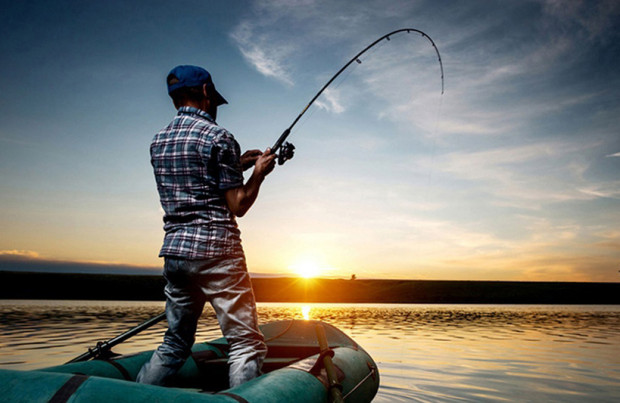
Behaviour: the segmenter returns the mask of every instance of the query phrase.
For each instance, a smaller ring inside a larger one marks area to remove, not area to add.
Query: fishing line
[[[365,48],[348,61],[337,73],[333,75],[330,79],[317,93],[310,101],[292,123],[280,136],[274,145],[271,149],[274,154],[280,151],[277,162],[281,165],[293,156],[294,150],[294,145],[284,142],[290,134],[293,128],[310,107],[341,73],[345,71],[353,63],[362,64],[360,57],[365,53],[376,45],[384,40],[390,41],[390,37],[402,33],[409,33],[414,32],[419,33],[422,37],[427,39],[435,49],[440,67],[441,77],[441,95],[444,91],[444,76],[442,60],[438,49],[434,42],[428,35],[421,31],[413,28],[404,28],[389,33],[379,38]]]
[[[437,114],[435,120],[435,127],[432,133],[432,139],[433,139],[431,151],[431,158],[425,193],[425,198],[424,203],[428,202],[429,196],[429,192],[431,181],[432,176],[435,164],[438,129],[441,116],[443,103],[443,92],[440,97]]]

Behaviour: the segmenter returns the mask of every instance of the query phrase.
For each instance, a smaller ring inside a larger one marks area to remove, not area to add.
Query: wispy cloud
[[[290,46],[284,46],[280,44],[276,46],[270,44],[270,38],[255,32],[256,28],[248,22],[243,22],[237,26],[231,34],[232,39],[236,42],[244,58],[262,74],[276,79],[287,85],[293,85],[293,81],[286,65],[286,60],[293,50]]]
[[[357,95],[346,99],[341,97],[335,102],[326,95],[316,105],[336,113],[349,107],[346,101],[362,97],[376,101],[377,117],[418,127],[424,135],[438,129],[439,135],[503,135],[516,130],[541,117],[587,103],[594,95],[581,90],[573,96],[567,88],[561,96],[538,91],[522,94],[520,88],[538,90],[537,78],[554,71],[563,71],[576,59],[571,55],[582,47],[577,37],[563,34],[562,26],[548,23],[539,14],[527,20],[529,29],[511,32],[509,36],[496,33],[512,17],[510,10],[482,20],[455,35],[448,29],[468,12],[466,8],[454,12],[447,20],[434,25],[435,31],[431,32],[443,53],[446,73],[447,90],[441,118],[437,117],[437,98],[440,87],[438,65],[433,49],[425,39],[406,35],[402,38],[394,37],[389,45],[379,46],[363,58],[363,73],[342,88],[344,93]],[[263,74],[290,86],[304,74],[305,65],[319,53],[333,54],[336,46],[346,53],[356,51],[373,38],[360,26],[380,14],[392,19],[399,14],[412,13],[417,7],[409,2],[398,2],[364,1],[351,8],[325,1],[314,0],[254,2],[252,16],[244,19],[234,28],[231,36],[248,62]],[[546,3],[547,18],[555,20],[576,19],[580,13],[560,9],[553,1]],[[584,29],[596,26],[595,21],[606,22],[605,11],[619,8],[607,3],[597,8],[591,22],[581,21]]]
[[[34,251],[26,250],[1,250],[0,252],[0,256],[16,257],[31,258],[35,258],[39,257],[39,253]]]
[[[261,74],[278,80],[288,85],[292,85],[298,76],[305,74],[306,65],[314,65],[317,61],[317,54],[327,54],[334,55],[334,49],[339,46],[344,55],[361,45],[358,39],[367,38],[367,26],[370,21],[376,21],[377,13],[395,16],[402,12],[402,8],[412,8],[408,1],[393,1],[388,5],[374,0],[357,2],[353,4],[349,2],[334,2],[326,0],[280,0],[267,2],[255,1],[250,4],[250,12],[232,30],[230,36],[246,60]],[[314,72],[315,77],[320,72]]]
[[[620,152],[617,153],[606,155],[606,157],[620,157]]]
[[[455,36],[441,35],[435,38],[444,56],[447,86],[447,93],[442,122],[437,125],[436,98],[440,88],[438,63],[434,51],[424,38],[407,35],[402,38],[394,37],[390,45],[381,45],[365,56],[362,75],[358,76],[356,83],[346,87],[347,92],[358,91],[359,95],[382,100],[376,104],[379,117],[409,123],[427,132],[436,127],[448,134],[503,134],[544,113],[540,106],[555,105],[559,103],[528,94],[528,104],[519,105],[520,95],[513,93],[519,84],[534,76],[539,76],[556,67],[559,62],[566,63],[566,58],[577,45],[571,37],[548,33],[540,36],[539,20],[529,21],[532,29],[520,31],[518,35],[508,36],[495,34],[502,22],[497,19],[509,19],[511,12],[505,12],[500,15],[471,24],[472,28]],[[389,14],[398,9],[402,15],[413,12],[416,6],[408,2],[390,2],[389,7],[380,1],[364,1],[348,7],[321,0],[293,1],[264,2],[252,3],[253,15],[244,19],[234,28],[231,36],[244,56],[260,73],[290,85],[301,75],[309,58],[318,53],[334,54],[334,47],[341,47],[345,54],[355,51],[374,38],[368,36],[368,30],[361,30],[362,24],[383,14],[392,18],[399,13]],[[453,32],[447,27],[467,11],[457,10],[447,20],[435,26],[435,34]],[[507,110],[505,102],[497,103],[497,96],[509,97],[511,107]],[[328,108],[331,100],[323,99],[318,106]],[[346,108],[344,101],[340,99],[338,108],[332,110]],[[522,114],[529,105],[531,114]]]
[[[315,102],[317,107],[337,114],[344,112],[345,108],[342,104],[340,98],[338,90],[334,90],[327,88]]]
[[[326,15],[321,12],[319,1],[311,0],[284,0],[269,2],[253,2],[250,6],[252,12],[232,29],[230,36],[248,63],[260,73],[290,86],[295,82],[293,76],[299,69],[299,63],[311,54],[309,48],[314,47],[321,41],[319,37],[329,36],[331,32],[338,32],[333,26],[323,30],[328,27],[324,20]]]
[[[617,1],[611,0],[606,0],[593,2],[579,1],[567,2],[559,0],[546,0],[542,2],[545,4],[544,11],[558,19],[565,24],[574,24],[584,29],[590,40],[597,40],[601,38],[604,33],[613,27],[617,18],[620,14],[620,5]]]
[[[585,200],[601,197],[617,197],[618,183],[612,182],[587,180],[584,176],[590,164],[583,154],[597,147],[597,144],[573,139],[559,140],[511,146],[504,146],[485,150],[469,152],[465,151],[456,151],[433,157],[418,157],[415,162],[453,178],[467,181],[469,187],[486,196],[485,203],[498,203],[502,205],[511,205],[523,208],[538,208],[547,203],[575,200]],[[417,167],[418,172],[425,169]]]
[[[620,199],[620,181],[610,181],[608,182],[604,182],[591,184],[587,187],[584,187],[577,189],[587,195],[589,195],[598,198],[611,198]]]

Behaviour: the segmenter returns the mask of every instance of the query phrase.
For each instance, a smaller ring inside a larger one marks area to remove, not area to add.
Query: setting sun
[[[309,260],[305,260],[305,261],[294,264],[289,267],[301,277],[306,278],[311,278],[316,277],[321,274],[321,270],[319,266],[316,262]]]
[[[334,275],[335,269],[327,264],[321,253],[308,253],[297,257],[292,261],[294,262],[287,267],[290,271],[298,276],[306,279]]]

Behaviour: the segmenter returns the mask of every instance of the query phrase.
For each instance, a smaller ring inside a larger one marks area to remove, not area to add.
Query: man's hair
[[[202,86],[196,86],[194,87],[185,87],[179,88],[173,91],[169,94],[173,101],[176,106],[186,105],[187,103],[192,102],[199,103],[204,97]],[[168,85],[172,85],[178,82],[178,78],[172,74],[168,74],[167,81]]]

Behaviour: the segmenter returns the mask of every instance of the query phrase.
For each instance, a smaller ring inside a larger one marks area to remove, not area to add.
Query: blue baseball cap
[[[216,98],[213,100],[217,105],[226,104],[228,103],[215,88],[210,73],[201,67],[189,65],[181,65],[172,69],[168,75],[167,79],[168,93],[170,94],[174,91],[180,88],[201,86],[206,83],[211,90],[211,94]]]

